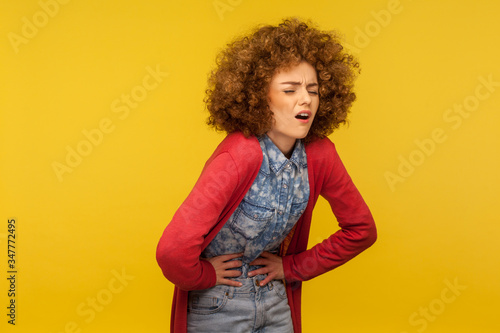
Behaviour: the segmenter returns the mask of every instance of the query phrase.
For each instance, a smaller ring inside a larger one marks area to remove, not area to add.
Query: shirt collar
[[[267,157],[268,155],[269,165],[270,169],[276,174],[278,174],[285,168],[295,165],[299,171],[302,169],[307,167],[307,160],[303,142],[301,140],[297,140],[291,157],[289,160],[285,156],[266,134],[264,135],[258,139],[264,143]]]

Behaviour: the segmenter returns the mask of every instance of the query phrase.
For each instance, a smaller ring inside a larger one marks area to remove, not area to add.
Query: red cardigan
[[[219,231],[237,207],[252,184],[259,171],[263,156],[258,140],[254,137],[245,138],[241,133],[234,133],[227,136],[220,144],[205,165],[199,178],[192,191],[181,205],[164,231],[157,247],[157,260],[166,278],[175,285],[171,319],[171,332],[180,333],[186,332],[188,291],[213,287],[216,283],[216,276],[214,268],[208,261],[200,260],[200,254]],[[310,191],[309,204],[297,224],[283,259],[287,293],[295,333],[301,332],[301,282],[315,277],[343,264],[373,244],[377,236],[375,224],[368,208],[345,169],[332,142],[327,138],[306,145]],[[307,243],[313,209],[319,195],[323,196],[329,203],[341,229],[322,242],[307,250]]]

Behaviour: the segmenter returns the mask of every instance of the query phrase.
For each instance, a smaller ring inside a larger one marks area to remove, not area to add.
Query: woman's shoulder
[[[308,165],[316,174],[320,173],[329,174],[334,170],[342,165],[340,157],[337,152],[335,144],[327,137],[315,140],[311,142],[306,145],[306,150]]]
[[[242,132],[235,132],[227,135],[214,151],[209,161],[223,154],[228,154],[234,162],[238,168],[259,168],[262,162],[263,156],[258,139],[254,136],[245,137]]]
[[[308,156],[311,155],[311,157],[323,157],[327,156],[331,154],[336,154],[336,148],[334,143],[327,137],[319,139],[316,139],[311,142],[310,142],[305,146],[306,152]]]

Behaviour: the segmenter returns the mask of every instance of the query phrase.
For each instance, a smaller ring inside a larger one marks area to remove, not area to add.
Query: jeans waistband
[[[228,296],[232,298],[234,294],[245,294],[265,292],[273,290],[277,284],[283,284],[283,281],[279,280],[275,280],[271,281],[264,286],[260,286],[260,282],[267,276],[265,275],[256,275],[258,276],[243,278],[239,277],[234,279],[235,280],[241,282],[243,286],[239,287],[225,286],[226,291]]]

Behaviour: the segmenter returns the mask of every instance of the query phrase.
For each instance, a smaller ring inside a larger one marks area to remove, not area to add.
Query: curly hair
[[[306,142],[329,135],[341,124],[346,122],[348,112],[356,96],[353,90],[353,82],[359,71],[359,65],[352,55],[347,54],[340,43],[338,35],[334,32],[322,31],[296,18],[286,19],[277,26],[266,25],[256,29],[252,34],[238,39],[229,44],[217,57],[216,62],[217,67],[209,74],[208,85],[204,101],[210,114],[206,123],[217,130],[227,132],[242,131],[246,136],[266,134],[273,127],[273,114],[268,105],[268,89],[273,75],[282,69],[286,69],[305,61],[312,65],[316,70],[319,87],[319,107],[311,127],[305,139]]]

